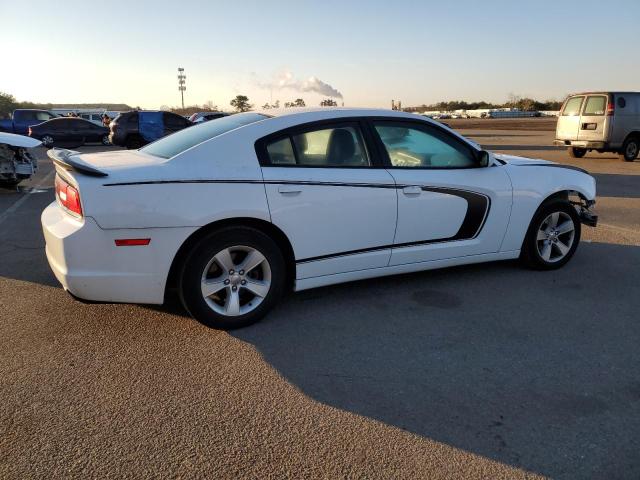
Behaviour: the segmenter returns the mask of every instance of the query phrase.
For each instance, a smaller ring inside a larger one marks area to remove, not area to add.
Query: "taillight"
[[[612,98],[608,98],[607,108],[606,113],[607,116],[613,116],[614,114],[615,109],[615,105]]]
[[[56,197],[61,206],[74,215],[80,217],[83,215],[81,206],[80,195],[77,189],[59,176],[56,174],[55,181],[55,187]]]

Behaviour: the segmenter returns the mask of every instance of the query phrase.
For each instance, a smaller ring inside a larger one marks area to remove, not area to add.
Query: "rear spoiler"
[[[47,151],[48,156],[52,159],[55,164],[66,170],[74,170],[90,176],[94,176],[103,177],[108,176],[108,173],[100,170],[91,165],[84,162],[79,158],[71,158],[81,153],[79,152],[66,149],[53,148]]]

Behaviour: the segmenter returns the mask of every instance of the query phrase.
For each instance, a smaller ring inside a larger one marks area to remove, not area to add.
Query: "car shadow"
[[[640,198],[640,175],[601,174],[591,173],[591,174],[596,180],[597,195],[603,197],[637,198]]]
[[[567,149],[565,147],[561,147],[545,145],[492,145],[482,144],[482,148],[489,151],[562,151]]]
[[[524,271],[514,261],[461,267],[350,283],[297,293],[259,324],[230,333],[250,344],[290,382],[314,400],[517,467],[558,478],[604,478],[640,476],[640,364],[638,357],[640,290],[637,274],[640,268],[640,247],[584,243],[568,266],[554,272]]]

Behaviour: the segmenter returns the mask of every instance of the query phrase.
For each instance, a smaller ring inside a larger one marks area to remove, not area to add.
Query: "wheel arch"
[[[274,240],[282,252],[285,260],[287,276],[287,288],[292,290],[296,275],[296,264],[293,248],[287,236],[282,230],[272,223],[265,220],[252,217],[237,217],[218,220],[203,226],[194,232],[183,242],[174,256],[170,267],[165,286],[165,297],[167,292],[177,286],[180,269],[193,247],[204,237],[222,228],[231,227],[250,227],[261,231]]]

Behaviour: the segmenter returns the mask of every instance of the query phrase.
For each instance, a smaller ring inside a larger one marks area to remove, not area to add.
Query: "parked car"
[[[0,186],[5,187],[15,187],[22,181],[30,178],[36,171],[38,166],[36,156],[31,154],[28,150],[41,145],[40,141],[24,136],[10,133],[0,132]]]
[[[595,202],[595,179],[582,169],[546,161],[489,153],[440,123],[403,112],[357,109],[290,109],[266,114],[247,112],[196,125],[155,142],[139,150],[88,154],[55,149],[48,152],[55,163],[57,200],[43,211],[42,222],[50,266],[65,289],[84,300],[162,304],[167,288],[176,287],[187,312],[208,326],[234,329],[257,321],[271,309],[287,289],[301,290],[360,279],[473,263],[520,258],[528,266],[545,271],[566,265],[579,244],[582,223],[595,226],[597,218],[588,211]]]
[[[223,112],[213,112],[209,111],[207,112],[199,112],[192,114],[189,118],[190,121],[194,123],[198,123],[224,117],[230,114]]]
[[[162,111],[130,111],[121,114],[110,122],[110,140],[114,145],[123,146],[129,149],[136,149],[167,135],[183,129],[192,125],[189,120],[175,113]]]
[[[29,127],[57,117],[59,117],[55,114],[46,110],[26,109],[18,109],[13,112],[11,119],[4,119],[0,120],[0,132],[5,132],[23,135],[28,134],[28,129]]]
[[[576,158],[582,158],[589,151],[618,153],[624,161],[633,161],[637,158],[640,151],[640,92],[589,92],[569,96],[564,103],[557,123],[555,145],[568,147],[569,156]]]
[[[86,143],[100,143],[104,145],[109,145],[109,129],[95,124],[91,121],[75,117],[58,117],[28,128],[29,136],[41,140],[45,147],[50,147],[58,145],[77,146],[83,145]]]

